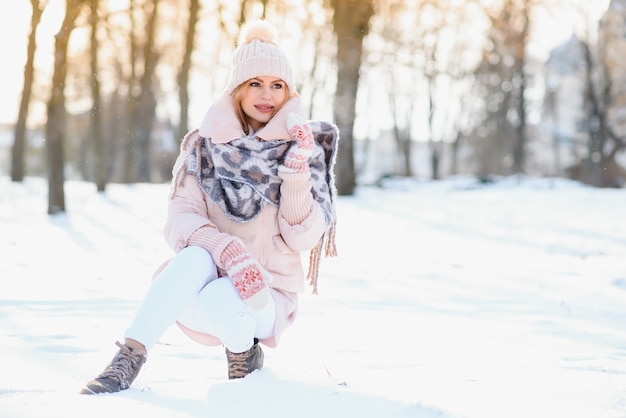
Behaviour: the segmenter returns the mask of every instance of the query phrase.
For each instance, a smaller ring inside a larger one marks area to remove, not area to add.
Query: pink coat
[[[201,227],[211,227],[222,233],[238,237],[244,242],[248,251],[272,276],[273,280],[269,284],[271,293],[276,303],[277,313],[274,337],[262,341],[265,345],[275,347],[281,334],[295,319],[298,306],[297,293],[305,291],[305,278],[301,253],[315,247],[327,228],[323,211],[317,202],[313,201],[306,217],[297,224],[289,223],[277,206],[267,205],[255,219],[246,223],[239,223],[232,220],[216,205],[209,200],[199,185],[198,178],[191,174],[177,174],[187,155],[194,147],[201,135],[217,142],[227,142],[233,139],[227,136],[236,133],[240,137],[243,133],[237,131],[238,122],[231,104],[230,96],[223,96],[208,112],[201,130],[190,133],[185,140],[174,168],[174,177],[164,234],[167,242],[172,249],[177,252],[189,245],[191,235]],[[286,113],[300,108],[298,97],[289,100],[278,114],[257,134],[265,140],[289,138],[286,128]],[[281,174],[283,181],[282,198],[288,197],[290,184],[308,183],[308,174],[290,174]],[[208,345],[222,344],[217,337],[191,330],[178,323],[183,331],[197,342]],[[216,254],[220,254],[226,244],[216,241],[203,245],[214,257],[218,267],[222,267]],[[219,121],[219,124],[211,124],[210,119]]]

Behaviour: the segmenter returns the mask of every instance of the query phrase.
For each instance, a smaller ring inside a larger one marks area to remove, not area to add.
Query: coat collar
[[[233,140],[244,137],[245,133],[240,124],[235,107],[233,97],[225,90],[222,95],[208,110],[202,122],[199,132],[200,136],[210,138],[213,143],[220,144],[227,143]],[[289,139],[289,134],[287,128],[287,113],[294,112],[303,116],[300,96],[295,92],[287,101],[271,120],[262,128],[255,133],[255,136],[267,141],[283,139],[284,140]]]

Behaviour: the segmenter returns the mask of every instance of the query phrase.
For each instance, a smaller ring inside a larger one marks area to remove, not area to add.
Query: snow
[[[171,254],[161,235],[169,185],[110,185],[106,194],[98,194],[92,184],[71,181],[66,184],[67,215],[47,216],[47,185],[44,179],[29,178],[21,185],[0,176],[0,281],[0,417],[106,417],[115,416],[178,417],[350,417],[403,418],[626,417],[626,231],[624,190],[590,188],[563,179],[501,178],[488,185],[463,177],[442,181],[389,181],[381,188],[359,187],[354,196],[338,198],[339,221],[337,235],[339,257],[322,260],[319,295],[302,294],[299,318],[276,349],[265,349],[266,367],[242,380],[227,381],[224,350],[197,345],[172,326],[151,353],[144,369],[130,389],[114,395],[90,396],[78,395],[83,383],[97,375],[115,353],[116,345],[149,285],[153,270]]]

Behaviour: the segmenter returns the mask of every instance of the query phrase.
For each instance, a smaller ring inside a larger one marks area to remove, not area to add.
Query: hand
[[[268,303],[270,295],[267,282],[271,281],[271,277],[267,271],[255,260],[250,256],[241,240],[237,238],[226,246],[220,257],[220,259],[224,266],[231,280],[245,303],[252,309],[259,309],[263,307]]]
[[[311,127],[304,118],[294,112],[287,115],[287,125],[288,131],[291,137],[295,142],[288,151],[282,166],[280,168],[284,171],[297,173],[301,173],[307,170],[308,166],[308,160],[312,153],[314,148],[314,139]]]

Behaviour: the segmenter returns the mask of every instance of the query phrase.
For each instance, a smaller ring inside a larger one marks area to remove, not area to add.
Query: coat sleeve
[[[282,236],[286,244],[295,251],[308,251],[314,248],[319,242],[326,229],[326,225],[324,215],[322,210],[318,203],[314,201],[310,214],[300,223],[295,225],[291,225],[281,216],[279,216],[279,227]]]
[[[214,227],[208,217],[206,205],[204,201],[201,189],[195,180],[195,176],[189,175],[185,175],[181,182],[177,185],[168,205],[168,214],[164,229],[164,235],[168,244],[173,250],[177,252],[186,247],[191,236],[198,229],[205,226],[210,227]]]
[[[309,178],[310,174],[308,170],[303,173],[278,173],[282,180],[281,187],[281,199],[279,207],[279,229],[286,244],[295,251],[308,251],[317,245],[326,229],[326,221],[322,210],[318,203],[313,200]]]

